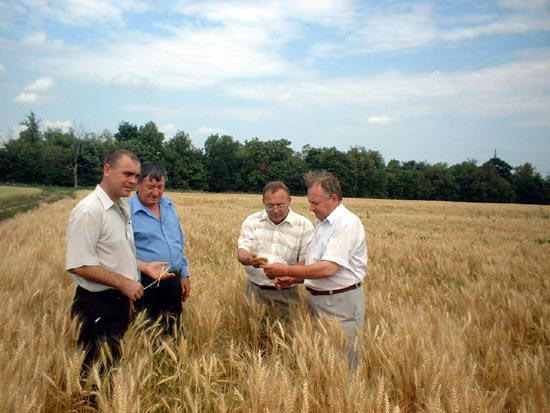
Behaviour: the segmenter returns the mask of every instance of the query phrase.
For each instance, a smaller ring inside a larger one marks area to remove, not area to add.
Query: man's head
[[[342,198],[342,190],[338,179],[334,176],[326,171],[318,172],[309,171],[305,176],[305,180],[308,188],[308,193],[307,195],[310,206],[310,210],[315,214],[316,218],[322,221],[328,217],[338,206],[341,202]]]
[[[122,197],[128,197],[135,188],[138,176],[140,172],[140,162],[138,158],[133,152],[122,149],[117,149],[108,153],[105,158],[103,164],[103,176],[101,186],[113,201],[117,201]]]
[[[282,181],[274,181],[266,184],[263,191],[263,202],[270,220],[277,225],[284,220],[288,214],[291,201],[291,199],[288,187]]]
[[[144,162],[141,167],[141,172],[138,177],[137,188],[137,194],[143,205],[150,208],[156,206],[161,200],[167,180],[167,174],[165,168],[153,162]]]

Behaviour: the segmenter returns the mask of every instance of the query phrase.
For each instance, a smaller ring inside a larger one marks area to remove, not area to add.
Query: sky
[[[0,141],[17,138],[22,122],[32,110],[43,128],[71,128],[82,133],[116,132],[121,121],[141,126],[152,120],[169,140],[178,130],[189,134],[195,146],[201,149],[210,134],[230,135],[237,141],[287,139],[296,152],[307,144],[317,148],[334,146],[342,152],[356,146],[380,152],[386,163],[392,160],[455,164],[474,159],[481,165],[495,155],[514,167],[530,162],[542,176],[550,175],[550,0],[351,1],[347,0],[214,1],[68,0],[0,0]]]

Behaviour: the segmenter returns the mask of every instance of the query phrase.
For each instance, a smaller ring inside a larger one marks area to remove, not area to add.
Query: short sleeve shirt
[[[179,217],[173,203],[168,196],[164,195],[160,200],[159,204],[160,212],[160,219],[149,209],[142,204],[137,194],[128,200],[128,204],[130,205],[133,230],[137,254],[137,258],[146,262],[152,262],[157,261],[168,262],[171,271],[181,271],[180,276],[184,277],[189,275],[187,259],[184,254],[184,235],[180,224]]]
[[[290,265],[305,261],[306,254],[313,230],[313,226],[310,220],[305,217],[290,210],[286,218],[280,224],[274,224],[270,219],[266,211],[262,210],[251,215],[244,220],[238,243],[238,247],[262,257],[267,258],[269,263],[282,263]],[[273,281],[266,277],[263,269],[246,265],[245,269],[248,279],[252,282],[259,285],[273,285]]]
[[[80,286],[90,291],[95,292],[106,290],[112,287],[90,281],[71,272],[71,269],[86,266],[100,266],[107,270],[136,281],[140,281],[136,258],[129,206],[124,199],[114,203],[99,184],[94,191],[80,201],[70,214],[67,227],[67,238],[66,269]]]
[[[319,290],[330,290],[344,288],[364,280],[367,269],[367,250],[364,227],[360,219],[341,203],[325,220],[318,222],[311,241],[306,260],[306,265],[324,261],[329,261],[338,264],[339,268],[335,275],[327,278],[317,279],[305,279],[304,286]]]

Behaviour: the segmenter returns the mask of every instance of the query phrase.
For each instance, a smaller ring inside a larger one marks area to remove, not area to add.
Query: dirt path
[[[24,203],[15,205],[10,207],[0,208],[0,220],[5,219],[11,217],[15,215],[9,215],[4,218],[2,218],[4,214],[8,213],[11,211],[21,210],[21,212],[26,211],[33,207],[45,202],[56,202],[60,200],[68,197],[69,196],[58,192],[54,193],[48,193],[45,195],[40,194],[40,197],[29,202]]]

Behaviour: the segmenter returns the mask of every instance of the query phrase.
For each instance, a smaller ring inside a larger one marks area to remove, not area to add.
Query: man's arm
[[[238,260],[242,265],[249,266],[249,265],[258,268],[268,262],[267,258],[263,257],[259,257],[255,254],[248,251],[242,248],[238,248]]]
[[[180,281],[182,289],[182,301],[186,301],[190,294],[191,290],[191,286],[190,277],[186,276],[184,277],[180,277]]]
[[[95,283],[102,284],[116,289],[126,296],[133,302],[142,297],[144,291],[142,285],[137,281],[132,280],[122,276],[122,275],[109,271],[100,266],[81,266],[81,267],[69,269],[68,271]]]
[[[287,277],[291,277],[297,280],[327,278],[336,274],[340,266],[334,262],[328,261],[322,261],[307,265],[296,265],[290,266],[278,263],[262,265],[261,268],[263,268],[265,273],[268,278]]]

